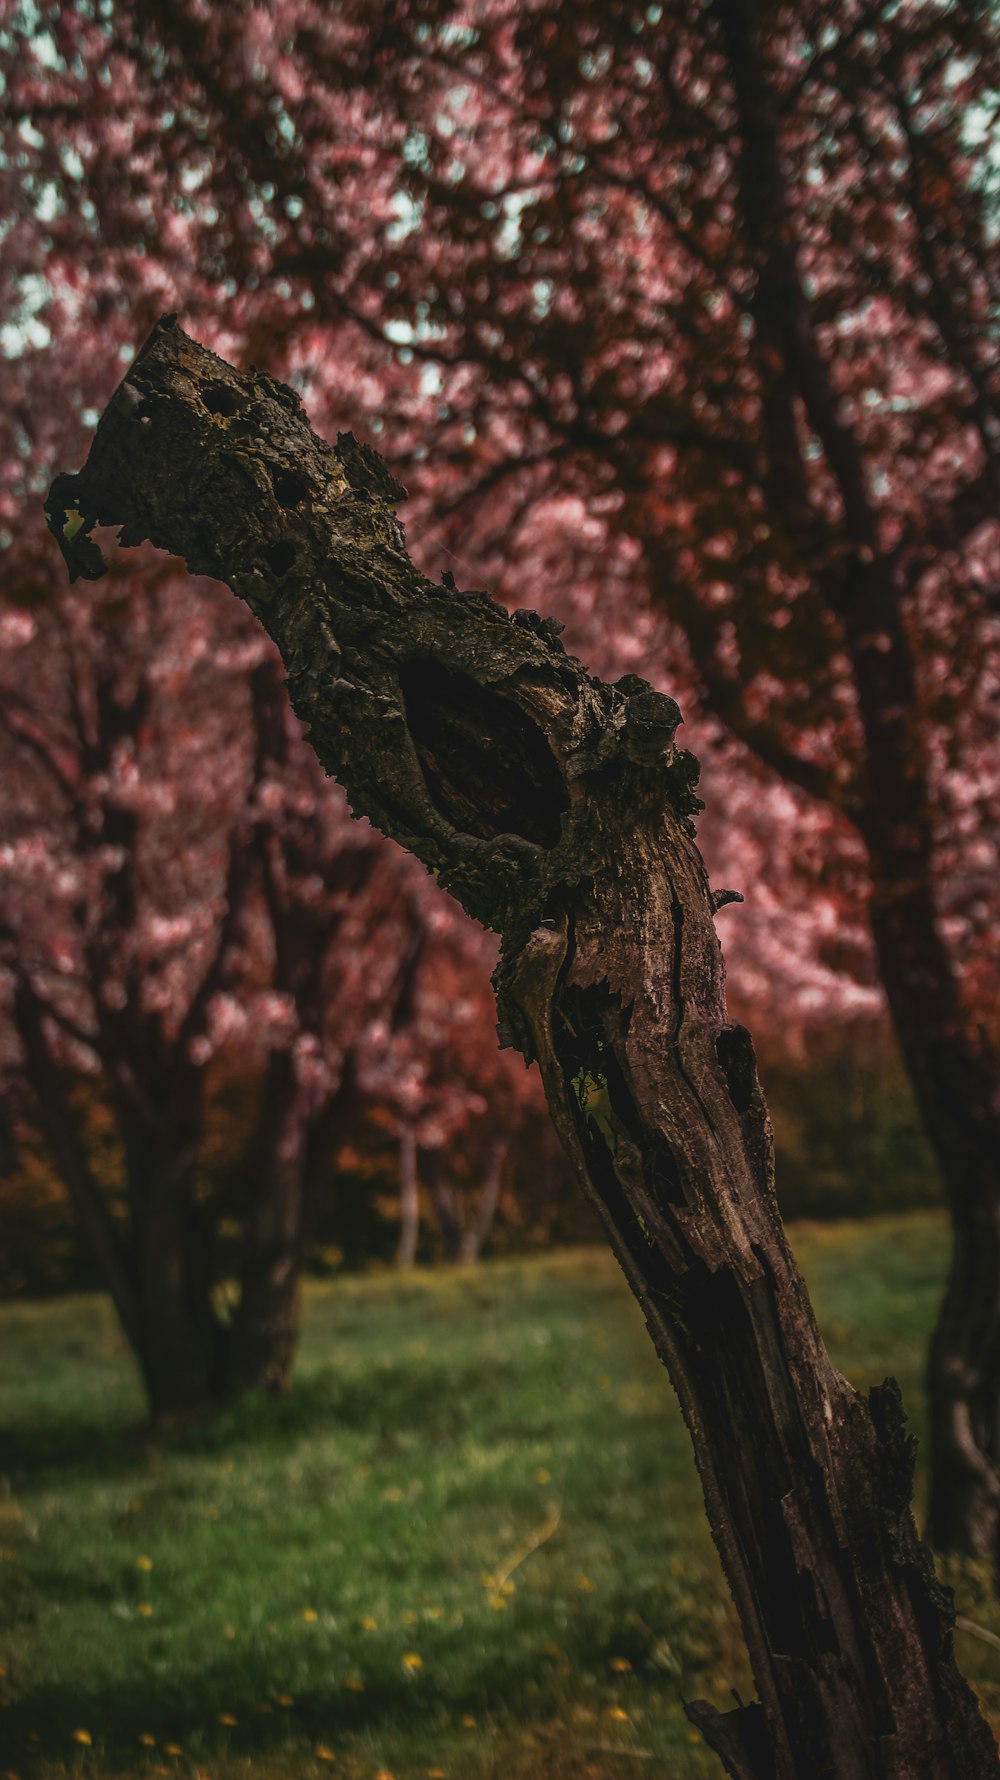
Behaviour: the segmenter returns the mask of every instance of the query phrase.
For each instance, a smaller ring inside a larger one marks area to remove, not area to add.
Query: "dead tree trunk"
[[[950,1607],[909,1514],[913,1454],[894,1381],[861,1398],[830,1365],[781,1226],[773,1191],[771,1134],[748,1033],[728,1021],[714,900],[694,838],[696,762],[675,746],[678,707],[633,676],[608,687],[564,653],[553,625],[528,610],[510,615],[484,595],[431,584],[411,566],[391,503],[403,495],[375,454],[343,434],[335,450],[312,435],[296,394],[255,371],[241,375],[187,338],[168,317],[156,328],[104,414],[83,472],[55,480],[48,517],[74,575],[100,576],[104,559],[89,535],[94,523],[119,524],[125,545],[147,539],[186,558],[192,572],[225,579],[259,616],[282,651],[293,701],[325,765],[341,779],[354,807],[419,855],[474,915],[503,935],[496,991],[503,1036],[539,1062],[554,1120],[641,1306],[691,1433],[711,1525],[747,1641],[761,1702],[721,1715],[702,1703],[687,1710],[738,1780],[965,1780],[996,1773],[997,1747],[953,1661]]]

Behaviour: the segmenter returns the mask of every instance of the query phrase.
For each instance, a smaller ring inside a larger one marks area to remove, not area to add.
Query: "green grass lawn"
[[[310,1288],[297,1387],[284,1403],[251,1402],[213,1424],[152,1444],[142,1432],[142,1403],[127,1354],[105,1303],[83,1298],[0,1309],[0,1773],[23,1780],[178,1774],[196,1780],[311,1780],[320,1775],[407,1780],[602,1780],[649,1773],[680,1780],[721,1772],[683,1716],[683,1700],[749,1691],[746,1661],[706,1526],[684,1429],[637,1312],[609,1255],[589,1249],[480,1269],[352,1280]],[[792,1234],[836,1361],[859,1386],[896,1372],[920,1433],[919,1374],[947,1250],[943,1219],[922,1214],[861,1224],[800,1227]],[[1000,1710],[1000,1651],[963,1632],[959,1657],[993,1711]],[[983,1627],[1000,1632],[980,1574],[957,1576],[962,1610]]]

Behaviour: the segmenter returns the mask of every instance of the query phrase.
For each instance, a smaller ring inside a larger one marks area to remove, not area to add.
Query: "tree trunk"
[[[119,1096],[131,1219],[128,1242],[123,1242],[90,1169],[60,1068],[45,1038],[44,1009],[26,976],[19,974],[15,990],[15,1019],[38,1103],[41,1131],[139,1366],[154,1422],[212,1406],[222,1398],[225,1380],[225,1333],[213,1310],[209,1288],[205,1239],[194,1194],[192,1120],[197,1128],[199,1082],[164,1088],[164,1104],[172,1109],[169,1129],[138,1113],[133,1089],[128,1108]]]
[[[218,1406],[227,1397],[229,1331],[217,1315],[212,1301],[208,1234],[197,1198],[196,1175],[202,1092],[201,1072],[192,1066],[159,1081],[155,1107],[133,1090],[118,1090],[119,1121],[123,1136],[130,1212],[130,1249],[139,1324],[136,1350],[154,1422],[170,1421]]]
[[[444,1152],[440,1149],[426,1149],[424,1153],[424,1175],[447,1259],[457,1259],[464,1236],[462,1193],[446,1175],[444,1165]]]
[[[951,1212],[953,1244],[946,1294],[930,1348],[927,1377],[930,1420],[930,1538],[941,1550],[1000,1556],[1000,1058],[995,1045],[973,1027],[941,932],[935,905],[932,800],[918,717],[920,701],[904,614],[907,591],[894,550],[885,551],[862,452],[833,387],[799,272],[797,238],[786,189],[778,105],[770,88],[766,9],[756,0],[712,0],[731,81],[742,142],[739,165],[742,217],[755,270],[753,310],[758,350],[780,369],[764,381],[770,500],[783,505],[790,536],[815,522],[801,457],[802,431],[797,401],[819,440],[841,500],[842,520],[817,580],[821,599],[840,623],[851,664],[864,743],[862,780],[852,812],[868,847],[872,880],[871,928],[891,1016],[922,1120],[938,1161]]]
[[[306,1181],[306,1152],[310,1114],[291,1053],[282,1050],[269,1056],[257,1140],[251,1147],[249,1193],[250,1206],[243,1246],[239,1303],[233,1320],[229,1388],[233,1394],[257,1387],[277,1396],[287,1390],[300,1331],[300,1280]]]
[[[496,1137],[490,1144],[485,1173],[475,1217],[462,1234],[458,1257],[461,1264],[470,1265],[478,1261],[484,1244],[492,1229],[500,1200],[504,1165],[510,1143],[506,1137]]]
[[[18,970],[15,961],[14,1023],[23,1047],[28,1078],[36,1095],[40,1131],[98,1268],[104,1286],[110,1296],[129,1344],[137,1353],[140,1340],[140,1314],[134,1284],[120,1237],[100,1188],[91,1173],[82,1136],[66,1088],[66,1078],[48,1043],[44,1025],[45,1009],[26,974]]]
[[[632,676],[612,688],[588,677],[536,613],[509,614],[485,596],[430,584],[410,565],[390,502],[402,493],[374,453],[342,434],[335,451],[312,435],[295,394],[256,371],[241,375],[187,339],[168,317],[154,331],[104,415],[83,473],[58,478],[49,496],[50,523],[74,574],[100,575],[104,559],[88,535],[94,523],[122,524],[122,542],[152,541],[187,558],[191,571],[226,579],[262,618],[285,658],[293,701],[324,763],[342,779],[353,806],[418,854],[469,910],[504,937],[496,984],[502,1032],[540,1066],[554,1120],[640,1304],[675,1388],[691,1435],[711,1524],[749,1649],[761,1702],[720,1715],[702,1702],[687,1710],[738,1780],[965,1780],[996,1773],[997,1747],[953,1661],[950,1605],[909,1515],[913,1454],[894,1381],[861,1398],[828,1361],[774,1199],[771,1133],[748,1033],[728,1021],[712,896],[694,839],[696,762],[674,747],[678,708]],[[71,511],[84,522],[70,539],[64,530]]]
[[[414,1128],[405,1124],[400,1131],[399,1146],[400,1230],[396,1254],[396,1266],[405,1270],[413,1267],[416,1257],[419,1233],[419,1186],[417,1144]]]

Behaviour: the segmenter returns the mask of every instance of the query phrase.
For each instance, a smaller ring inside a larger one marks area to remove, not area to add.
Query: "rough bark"
[[[797,234],[788,199],[778,111],[767,56],[767,12],[758,0],[714,0],[712,7],[734,97],[739,135],[740,210],[755,277],[751,306],[760,356],[774,367],[764,389],[763,430],[766,493],[792,538],[807,538],[818,522],[802,457],[800,406],[819,441],[840,499],[841,520],[826,546],[819,586],[824,604],[839,623],[851,665],[863,740],[863,775],[846,805],[868,847],[873,888],[869,916],[880,974],[916,1104],[938,1163],[951,1212],[953,1243],[946,1293],[930,1347],[927,1376],[930,1423],[930,1538],[940,1550],[1000,1558],[1000,1055],[964,1005],[936,909],[932,801],[918,712],[920,701],[904,617],[907,563],[883,545],[878,512],[870,496],[865,457],[833,385],[799,272]],[[967,341],[955,336],[941,287],[935,313],[952,357],[971,379],[989,483],[996,485],[996,419]],[[794,779],[787,756],[771,762]],[[897,93],[905,123],[906,101]]]
[[[748,1033],[728,1021],[712,895],[694,837],[696,762],[675,745],[678,707],[633,676],[608,687],[564,653],[553,625],[528,610],[510,615],[484,595],[431,584],[410,565],[392,503],[403,494],[374,453],[342,434],[335,450],[312,435],[295,393],[255,371],[239,375],[163,319],[110,402],[82,473],[56,478],[47,507],[73,575],[99,576],[104,560],[89,534],[95,523],[118,524],[126,545],[148,538],[230,585],[259,616],[282,650],[293,701],[325,766],[343,781],[353,806],[416,853],[504,944],[495,982],[502,1034],[540,1065],[555,1123],[640,1304],[691,1433],[709,1518],[749,1648],[760,1701],[722,1715],[699,1703],[688,1712],[738,1780],[934,1780],[995,1774],[998,1750],[952,1658],[951,1608],[909,1514],[913,1454],[893,1381],[862,1398],[830,1365],[781,1225],[774,1196],[771,1134]],[[69,514],[83,523],[67,540]]]

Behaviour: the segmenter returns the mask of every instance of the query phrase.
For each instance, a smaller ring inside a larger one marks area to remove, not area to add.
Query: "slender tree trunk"
[[[399,1149],[400,1231],[396,1254],[396,1266],[404,1270],[412,1268],[415,1262],[419,1235],[419,1187],[417,1143],[414,1128],[405,1124],[400,1131]]]
[[[130,1245],[139,1315],[137,1353],[154,1421],[170,1420],[217,1406],[228,1395],[228,1330],[216,1313],[212,1300],[208,1235],[197,1197],[196,1169],[200,1129],[201,1071],[182,1066],[173,1080],[161,1079],[155,1110],[129,1093],[119,1102],[131,1218]]]
[[[300,1330],[301,1293],[300,1281],[306,1184],[305,1175],[309,1111],[291,1054],[282,1051],[269,1057],[258,1139],[251,1149],[253,1177],[246,1183],[250,1206],[243,1248],[239,1303],[233,1321],[229,1388],[235,1393],[250,1387],[281,1395],[288,1387]]]
[[[140,1340],[140,1317],[135,1288],[121,1240],[99,1186],[92,1176],[82,1136],[67,1093],[65,1075],[52,1053],[45,1034],[44,1009],[26,975],[17,972],[14,999],[14,1021],[24,1049],[27,1072],[38,1102],[41,1134],[73,1208],[130,1346],[137,1352]]]
[[[131,1225],[128,1243],[124,1243],[91,1172],[63,1077],[44,1036],[43,1009],[26,978],[20,978],[15,991],[15,1016],[37,1098],[42,1132],[141,1372],[154,1422],[217,1404],[225,1388],[225,1334],[211,1305],[204,1234],[195,1199],[193,1165],[196,1152],[200,1087],[195,1074],[174,1092],[164,1083],[164,1102],[173,1116],[163,1124],[140,1114],[133,1103],[121,1113]]]
[[[860,597],[843,603],[844,632],[854,667],[869,764],[866,813],[860,822],[869,853],[873,889],[869,909],[872,936],[895,1031],[922,1121],[938,1163],[951,1215],[952,1245],[946,1291],[930,1345],[927,1372],[931,1477],[928,1534],[939,1550],[1000,1558],[1000,1057],[985,1033],[976,1029],[965,1006],[952,959],[942,936],[934,889],[934,838],[927,768],[911,718],[919,697],[897,590],[875,567],[862,573]]]
[[[483,1246],[492,1229],[500,1200],[504,1167],[510,1143],[506,1137],[495,1137],[490,1144],[482,1187],[475,1217],[463,1232],[459,1248],[459,1262],[470,1266],[479,1260]]]
[[[873,888],[869,915],[881,974],[902,1055],[928,1137],[937,1158],[952,1217],[953,1243],[947,1288],[927,1363],[931,1475],[929,1535],[941,1550],[1000,1556],[1000,1057],[969,1019],[935,908],[932,798],[917,717],[920,702],[904,615],[906,590],[898,566],[883,550],[878,513],[870,499],[864,456],[833,388],[799,273],[796,232],[786,192],[780,132],[767,59],[767,7],[758,0],[712,0],[728,65],[742,141],[738,159],[743,220],[756,275],[752,309],[760,354],[778,369],[764,378],[770,499],[783,505],[791,536],[815,519],[802,462],[798,401],[821,445],[843,509],[840,536],[817,580],[821,597],[841,625],[853,672],[864,742],[864,767],[854,814],[868,847]]]
[[[250,1146],[245,1172],[250,1178],[251,1206],[244,1244],[239,1303],[234,1319],[229,1374],[230,1394],[254,1387],[279,1396],[289,1388],[301,1327],[301,1283],[303,1260],[314,1209],[328,1179],[330,1162],[357,1101],[352,1056],[345,1058],[339,1087],[316,1103],[298,1079],[291,1055],[281,1051],[270,1058],[258,1129]]]
[[[461,1193],[446,1176],[444,1168],[444,1153],[439,1149],[424,1150],[424,1174],[446,1255],[449,1259],[458,1257],[464,1234]]]
[[[720,1715],[703,1703],[687,1709],[737,1780],[976,1780],[996,1772],[997,1747],[953,1661],[950,1606],[909,1514],[913,1454],[893,1381],[862,1398],[830,1365],[784,1235],[774,1195],[771,1134],[748,1033],[728,1021],[713,899],[693,836],[695,762],[674,746],[677,706],[633,678],[614,688],[588,678],[536,613],[509,614],[482,595],[431,585],[410,565],[390,502],[401,493],[376,455],[344,434],[335,451],[311,434],[296,395],[257,372],[240,375],[190,340],[167,317],[150,337],[102,420],[83,473],[58,478],[48,498],[49,520],[75,575],[104,572],[92,525],[121,523],[125,543],[146,538],[187,557],[191,571],[224,577],[264,620],[285,658],[293,700],[324,763],[343,780],[352,804],[419,855],[473,914],[503,934],[503,960],[495,978],[502,1032],[540,1065],[555,1123],[641,1306],[690,1430],[709,1517],[746,1639],[761,1702]],[[71,511],[84,523],[67,539]]]

